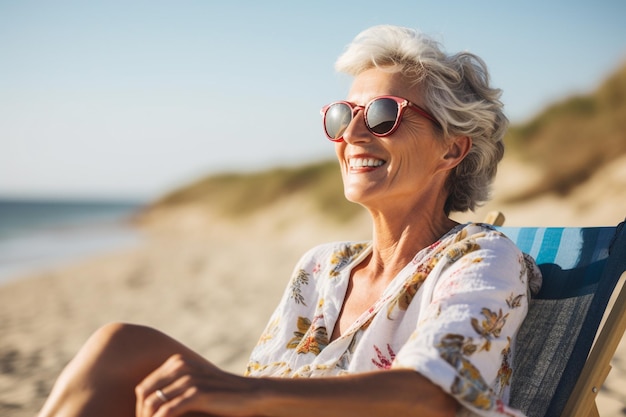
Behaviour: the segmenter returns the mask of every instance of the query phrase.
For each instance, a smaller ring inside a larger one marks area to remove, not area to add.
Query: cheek
[[[344,154],[345,146],[345,142],[341,141],[343,142],[336,142],[334,143],[336,156],[339,162],[343,163]]]
[[[427,146],[422,146],[425,144],[412,143],[414,144],[407,144],[396,156],[396,167],[398,175],[403,175],[412,178],[430,173],[436,170],[439,154],[435,147]]]
[[[434,135],[426,134],[423,129],[420,133],[413,136],[413,140],[406,144],[406,153],[414,156],[425,164],[429,161],[433,161],[441,157],[445,152],[445,145],[439,139],[434,137]]]

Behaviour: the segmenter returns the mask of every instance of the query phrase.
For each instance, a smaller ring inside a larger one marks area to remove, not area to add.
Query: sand
[[[341,226],[330,224],[318,215],[307,215],[303,222],[301,213],[309,213],[307,202],[295,198],[275,208],[236,223],[213,217],[204,209],[196,207],[152,214],[150,226],[142,228],[143,241],[134,248],[110,252],[11,281],[0,288],[0,415],[8,417],[33,416],[41,406],[57,375],[91,333],[104,324],[116,321],[139,323],[153,326],[173,336],[229,371],[242,372],[247,357],[285,286],[295,262],[304,251],[317,243],[339,239],[364,239],[370,235],[369,220],[364,216]],[[496,208],[505,212],[508,225],[615,225],[624,218],[626,197],[626,159],[622,159],[604,169],[568,197],[545,196],[538,200],[514,204],[503,203],[509,189],[538,180],[532,170],[511,162],[504,166],[496,186],[496,201],[468,216],[458,216],[459,220],[481,218],[488,211]],[[613,369],[598,398],[600,416],[626,415],[626,343],[622,342],[613,360]]]

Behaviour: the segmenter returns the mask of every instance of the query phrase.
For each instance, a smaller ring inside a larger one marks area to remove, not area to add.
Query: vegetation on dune
[[[626,152],[626,65],[624,65],[591,94],[574,96],[550,106],[529,122],[510,128],[505,140],[509,151],[524,161],[538,167],[543,173],[544,180],[535,188],[515,197],[516,201],[533,197],[546,192],[554,192],[565,195],[578,185],[587,179],[601,166],[620,156]]]
[[[545,177],[536,187],[514,197],[516,201],[532,198],[548,192],[566,194],[593,174],[599,167],[626,152],[626,64],[591,94],[574,96],[550,106],[529,122],[511,127],[506,137],[507,153],[539,168]],[[278,168],[256,173],[228,173],[208,176],[163,197],[153,207],[161,207],[201,203],[209,206],[217,213],[231,217],[243,216],[273,204],[285,197],[297,194],[305,195],[326,215],[340,221],[348,220],[362,209],[357,205],[347,202],[344,197],[338,164],[333,160],[292,168]]]
[[[165,196],[154,205],[159,207],[199,203],[208,205],[222,215],[235,217],[247,215],[259,209],[269,206],[283,198],[297,194],[306,194],[319,209],[338,221],[346,220],[357,214],[360,209],[358,205],[349,202],[344,198],[340,172],[337,162],[333,160],[290,168],[283,167],[255,173],[227,173],[209,176],[171,193]]]

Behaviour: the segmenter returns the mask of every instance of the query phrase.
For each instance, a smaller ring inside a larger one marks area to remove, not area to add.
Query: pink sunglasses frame
[[[365,127],[374,135],[378,137],[385,137],[394,133],[400,125],[405,109],[409,108],[430,121],[439,128],[441,128],[441,124],[435,119],[435,117],[426,110],[419,106],[401,97],[390,95],[376,96],[368,102],[365,106],[358,105],[354,103],[346,101],[336,101],[324,106],[320,112],[323,117],[323,122],[324,132],[327,138],[334,142],[339,142],[343,141],[343,134],[338,138],[332,138],[328,133],[326,129],[326,116],[329,108],[334,105],[339,104],[345,104],[351,109],[352,113],[350,123],[354,120],[355,114],[361,109],[363,109]],[[379,99],[390,99],[396,102],[399,108],[394,125],[388,132],[381,134],[375,132],[370,128],[365,119],[365,117],[372,103]]]

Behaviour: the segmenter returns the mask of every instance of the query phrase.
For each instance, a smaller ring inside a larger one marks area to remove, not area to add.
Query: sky
[[[319,110],[326,103],[346,97],[351,79],[334,72],[334,61],[359,32],[376,24],[392,24],[419,29],[441,42],[447,52],[470,51],[485,59],[495,86],[502,89],[506,113],[513,123],[524,123],[548,105],[571,95],[591,92],[626,60],[626,3],[621,0],[432,1],[408,0],[384,1],[352,0],[280,1],[143,0],[61,1],[0,0],[0,198],[115,198],[149,200],[206,175],[224,172],[251,172],[278,166],[293,166],[334,158],[334,147],[323,135]]]

